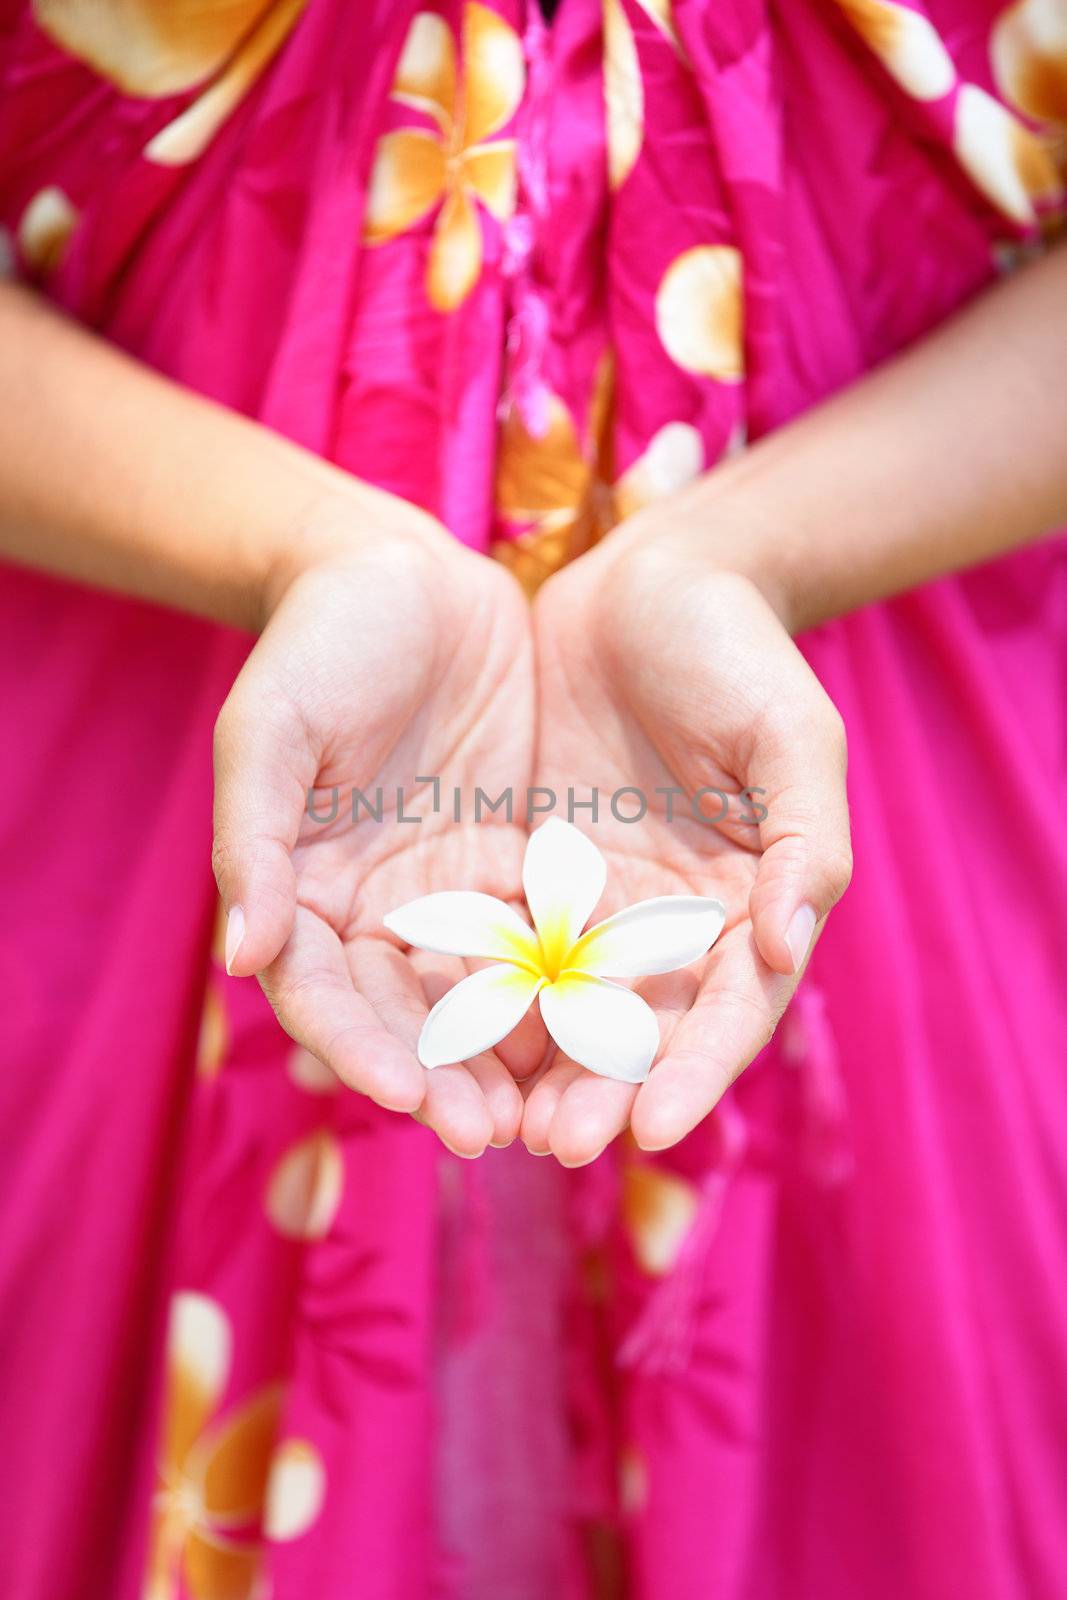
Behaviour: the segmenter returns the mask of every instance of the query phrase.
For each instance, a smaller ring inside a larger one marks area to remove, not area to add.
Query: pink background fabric
[[[2,967],[7,985],[0,1104],[0,1583],[6,1600],[142,1595],[166,1376],[165,1333],[175,1294],[208,1296],[234,1332],[222,1417],[274,1382],[286,1386],[277,1438],[305,1441],[323,1470],[322,1501],[298,1537],[233,1536],[259,1559],[258,1593],[282,1600],[575,1597],[625,1592],[644,1600],[1059,1600],[1067,1571],[1067,1190],[1065,716],[1067,569],[1058,541],[818,629],[803,646],[848,724],[857,873],[776,1041],[702,1130],[661,1158],[614,1150],[587,1173],[565,1174],[514,1149],[460,1165],[419,1126],[310,1081],[254,984],[228,981],[218,962],[210,855],[210,728],[249,641],[195,620],[10,569],[0,590]],[[550,32],[516,0],[496,8],[525,41],[528,92],[515,122],[521,184],[516,227],[482,213],[484,270],[462,306],[444,315],[425,303],[426,224],[373,249],[360,243],[366,188],[413,2],[311,0],[277,55],[194,163],[163,168],[142,152],[196,93],[151,99],[123,93],[41,32],[26,5],[0,12],[0,218],[12,234],[42,188],[61,186],[78,216],[61,259],[41,275],[16,251],[17,268],[66,311],[141,359],[438,514],[476,550],[511,532],[493,501],[500,407],[549,388],[582,420],[604,350],[615,359],[614,459],[622,473],[672,421],[698,430],[706,463],[787,420],[933,327],[1038,238],[998,210],[953,153],[953,117],[962,82],[997,97],[988,56],[993,0],[931,0],[923,9],[959,76],[936,102],[909,98],[832,0],[675,0],[666,33],[652,8],[621,0],[642,66],[645,142],[621,188],[606,179],[600,5],[565,0]],[[662,346],[652,304],[665,267],[686,248],[720,241],[740,249],[745,271],[745,378],[739,384],[681,369]],[[309,1239],[280,1232],[267,1201],[280,1160],[313,1134],[341,1156],[328,1229]],[[695,1206],[670,1272],[643,1268],[627,1201],[649,1174]]]

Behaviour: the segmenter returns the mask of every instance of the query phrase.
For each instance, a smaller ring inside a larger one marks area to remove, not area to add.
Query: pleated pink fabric
[[[458,1164],[421,1127],[355,1099],[282,1035],[256,987],[221,970],[210,865],[210,729],[249,641],[203,623],[10,569],[0,590],[4,1057],[0,1086],[0,1584],[5,1600],[536,1600],[622,1594],[656,1600],[1060,1600],[1067,1580],[1067,845],[1064,827],[1067,571],[1056,541],[817,630],[803,645],[848,722],[857,871],[776,1040],[712,1118],[677,1150],[649,1159],[624,1147],[572,1175],[513,1150]],[[530,587],[621,516],[785,421],[915,339],[1056,232],[1065,210],[1067,15],[1061,0],[604,0],[564,0],[550,27],[520,0],[244,0],[210,9],[185,0],[6,0],[0,12],[0,215],[12,268],[69,313],[150,364],[439,515],[465,544],[504,558]]]

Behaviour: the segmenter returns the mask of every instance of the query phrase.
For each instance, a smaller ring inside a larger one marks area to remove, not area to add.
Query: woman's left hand
[[[521,896],[522,822],[495,812],[479,823],[471,815],[476,785],[491,797],[528,784],[532,760],[534,707],[528,608],[515,580],[498,564],[465,549],[421,510],[356,484],[313,510],[264,600],[269,620],[226,701],[215,728],[215,871],[229,918],[227,961],[232,974],[257,975],[284,1028],[350,1086],[390,1108],[412,1112],[457,1153],[471,1157],[517,1136],[523,1103],[511,1072],[530,1071],[543,1055],[543,1035],[533,1018],[493,1052],[427,1073],[416,1057],[418,1036],[431,1003],[466,971],[462,960],[402,950],[383,924],[386,913],[426,893],[463,886],[512,900]]]
[[[539,699],[539,741],[536,783],[554,791],[562,815],[571,789],[579,806],[599,791],[599,815],[578,808],[571,819],[590,833],[609,860],[609,884],[620,905],[659,894],[694,893],[720,898],[727,908],[726,931],[700,966],[643,981],[640,990],[658,1013],[662,1046],[650,1076],[639,1088],[594,1075],[559,1055],[529,1091],[521,1133],[529,1148],[574,1166],[593,1159],[629,1122],[639,1145],[650,1150],[674,1144],[699,1122],[770,1037],[793,991],[821,922],[847,886],[851,872],[843,722],[767,600],[747,577],[717,569],[706,549],[674,537],[683,507],[665,503],[626,522],[593,551],[547,581],[534,607]]]

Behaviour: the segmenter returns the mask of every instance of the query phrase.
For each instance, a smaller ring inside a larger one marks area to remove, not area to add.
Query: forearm
[[[844,392],[708,475],[687,497],[691,539],[700,540],[713,559],[755,578],[793,632],[1037,540],[1067,521],[1067,250],[1061,249],[986,294],[928,338]]]
[[[431,522],[404,503],[358,482],[280,436],[165,379],[68,321],[23,289],[0,284],[0,380],[9,400],[0,413],[0,556],[71,578],[155,600],[251,630],[260,627],[271,594],[311,548],[358,537],[361,530],[407,521]]]

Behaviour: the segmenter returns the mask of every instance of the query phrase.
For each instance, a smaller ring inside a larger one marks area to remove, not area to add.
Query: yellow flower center
[[[559,977],[566,964],[573,945],[567,928],[561,919],[539,931],[540,970],[548,983],[554,983]]]

